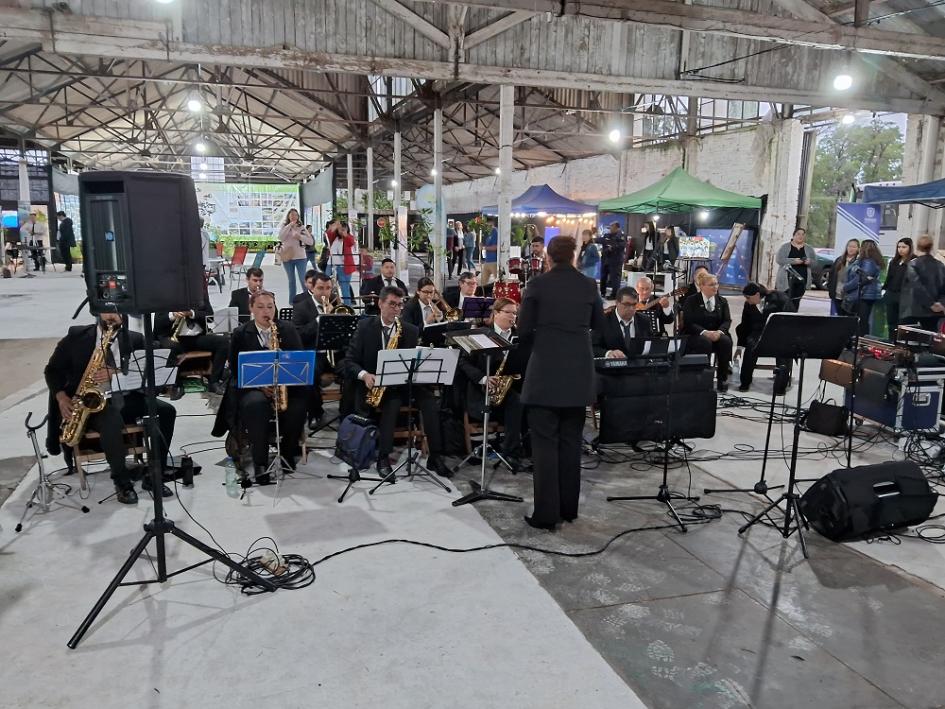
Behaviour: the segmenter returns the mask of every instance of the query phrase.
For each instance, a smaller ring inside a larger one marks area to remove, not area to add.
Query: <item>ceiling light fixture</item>
[[[853,77],[845,71],[840,72],[842,73],[837,74],[833,80],[833,86],[836,91],[847,91],[853,86]]]
[[[195,150],[200,153],[205,153],[207,149],[206,144],[201,141],[197,141],[194,145]]]
[[[496,175],[500,175],[501,173],[501,168],[497,167],[495,169],[495,173]]]
[[[203,108],[202,102],[197,98],[192,98],[187,101],[187,107],[189,111],[194,112],[201,112]]]
[[[614,144],[618,144],[622,138],[622,132],[618,129],[615,128],[610,131],[608,135],[609,141]]]
[[[842,125],[851,125],[856,122],[856,117],[851,113],[847,113],[842,116],[841,121]]]

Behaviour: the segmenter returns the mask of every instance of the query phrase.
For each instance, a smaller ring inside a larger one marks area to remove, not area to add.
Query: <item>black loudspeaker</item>
[[[804,493],[800,501],[800,510],[817,532],[834,541],[846,541],[877,532],[915,525],[927,520],[936,504],[937,494],[931,492],[929,484],[918,465],[910,461],[892,461],[884,463],[836,470],[823,477]]]
[[[633,443],[641,441],[661,441],[674,438],[711,438],[715,435],[717,399],[716,391],[674,392],[670,399],[671,412],[667,410],[667,395],[650,395],[626,397],[605,397],[600,403],[600,425],[598,442],[602,444],[615,443]]]
[[[185,175],[151,172],[88,172],[79,176],[83,266],[91,312],[145,313],[191,309],[203,302],[204,274],[196,193],[192,179]]]

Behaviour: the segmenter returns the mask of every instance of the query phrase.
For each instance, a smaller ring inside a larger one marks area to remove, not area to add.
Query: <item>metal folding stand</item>
[[[805,364],[808,358],[835,358],[852,337],[857,326],[856,318],[828,316],[808,316],[791,313],[775,313],[769,318],[758,346],[759,356],[788,357],[799,360],[796,406],[789,475],[784,492],[738,530],[740,535],[754,525],[769,517],[770,513],[784,503],[784,520],[777,530],[785,540],[795,532],[798,533],[804,559],[808,558],[808,551],[801,527],[810,529],[799,507],[799,494],[795,491],[799,440],[801,429]]]
[[[86,505],[77,506],[64,503],[60,498],[64,498],[66,494],[56,490],[56,484],[51,481],[50,476],[46,473],[44,461],[46,457],[42,452],[35,432],[46,424],[48,416],[44,416],[43,420],[35,426],[30,425],[32,412],[28,412],[25,422],[28,437],[31,441],[38,468],[38,479],[37,484],[33,491],[15,528],[16,533],[23,529],[23,523],[29,510],[33,508],[34,503],[38,503],[44,513],[48,512],[53,503],[85,513],[89,513],[89,509]]]
[[[368,493],[372,495],[383,485],[396,483],[397,472],[406,467],[406,477],[409,481],[418,476],[433,482],[447,492],[451,492],[451,488],[418,461],[421,452],[413,448],[413,420],[412,389],[415,377],[421,365],[430,362],[439,365],[437,369],[439,378],[444,374],[442,357],[434,358],[431,354],[437,350],[431,350],[425,357],[419,353],[406,359],[402,353],[395,359],[384,360],[379,356],[380,371],[377,376],[382,383],[385,377],[406,374],[407,430],[407,447],[405,459],[381,480]],[[388,371],[387,364],[392,364],[394,368],[399,368],[400,372]],[[450,384],[450,382],[437,380],[436,384]],[[397,349],[389,352],[398,352]]]
[[[177,528],[173,522],[164,516],[162,496],[160,492],[163,479],[164,456],[154,454],[163,449],[157,424],[157,412],[154,367],[154,353],[151,314],[143,314],[145,351],[146,355],[145,392],[148,408],[145,427],[148,444],[148,458],[153,493],[154,519],[143,526],[145,533],[83,621],[67,643],[69,649],[75,649],[119,586],[165,583],[168,579],[212,561],[216,561],[230,568],[234,573],[271,592],[277,590],[273,584],[225,554]],[[169,533],[205,554],[209,558],[168,574],[165,548],[165,537]],[[153,539],[156,546],[157,578],[143,581],[124,582],[125,577]]]
[[[318,327],[316,335],[315,349],[316,353],[323,353],[327,356],[336,351],[345,351],[356,329],[358,322],[364,317],[359,315],[327,314],[316,317]],[[319,426],[307,432],[308,436],[332,427],[340,418],[340,412],[322,422]],[[334,368],[334,362],[329,358],[329,364]],[[316,378],[313,385],[319,386]]]
[[[492,408],[489,390],[489,379],[491,375],[491,360],[495,353],[508,351],[513,345],[502,338],[490,328],[483,328],[458,335],[446,335],[448,339],[464,349],[464,338],[470,335],[486,335],[493,343],[493,347],[480,352],[485,361],[485,374],[483,416],[483,431],[481,444],[470,453],[454,470],[455,472],[477,455],[480,459],[480,481],[470,480],[471,492],[451,504],[456,507],[485,500],[491,500],[511,502],[524,502],[521,497],[489,489],[486,468],[490,454],[494,454],[500,463],[504,465],[511,473],[515,469],[489,441],[490,420]],[[473,354],[468,349],[466,354]]]

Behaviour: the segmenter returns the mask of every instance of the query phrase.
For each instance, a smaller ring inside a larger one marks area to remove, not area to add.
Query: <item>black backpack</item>
[[[376,462],[379,432],[377,426],[369,419],[352,414],[345,417],[340,425],[336,441],[335,456],[356,470],[365,470]]]

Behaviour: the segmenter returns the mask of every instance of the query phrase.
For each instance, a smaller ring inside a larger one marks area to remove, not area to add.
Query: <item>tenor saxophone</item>
[[[509,352],[507,349],[496,372],[491,378],[488,386],[490,401],[490,405],[496,407],[501,406],[508,393],[512,386],[514,381],[520,379],[520,375],[503,375],[504,370],[509,356]]]
[[[370,390],[366,396],[366,403],[373,408],[379,408],[385,391],[386,387],[382,386],[375,386]],[[397,348],[402,329],[402,325],[400,319],[396,318],[393,326],[394,330],[393,334],[390,338],[387,345],[386,350],[392,350]]]
[[[95,374],[102,368],[106,366],[107,358],[111,343],[118,331],[118,326],[109,326],[103,334],[99,347],[94,350],[80,381],[75,394],[72,398],[69,416],[63,420],[60,430],[60,443],[75,448],[82,438],[90,415],[101,411],[105,408],[107,401],[105,394],[94,380]]]
[[[277,412],[286,412],[288,404],[287,386],[283,385],[279,385],[274,388],[273,395],[273,403],[274,407]],[[273,321],[270,325],[269,349],[272,351],[281,350],[277,324]]]

